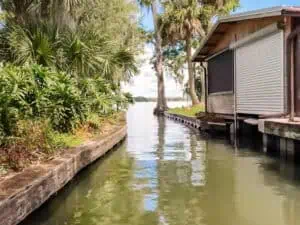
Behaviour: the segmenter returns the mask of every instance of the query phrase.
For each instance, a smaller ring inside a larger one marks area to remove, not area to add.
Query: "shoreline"
[[[77,147],[71,149],[45,163],[32,166],[19,173],[14,174],[6,179],[0,179],[0,225],[14,225],[18,224],[50,198],[54,194],[61,189],[81,170],[103,156],[121,142],[127,136],[127,127],[126,124],[111,131],[99,140],[89,141]]]

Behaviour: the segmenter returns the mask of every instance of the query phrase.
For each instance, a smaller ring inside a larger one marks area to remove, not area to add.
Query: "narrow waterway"
[[[259,147],[255,147],[256,140],[247,140],[250,145],[236,149],[225,139],[202,136],[196,132],[182,125],[166,119],[152,116],[153,103],[137,103],[128,110],[128,138],[119,148],[80,173],[69,185],[29,217],[22,225],[156,225],[160,224],[177,225],[293,225],[300,224],[300,168],[265,155],[259,151]]]

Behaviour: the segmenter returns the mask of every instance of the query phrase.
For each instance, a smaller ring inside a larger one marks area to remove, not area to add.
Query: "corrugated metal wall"
[[[263,38],[247,44],[236,49],[236,81],[237,113],[253,114],[259,114],[284,113],[284,65],[283,67],[284,59],[284,35],[282,30]]]

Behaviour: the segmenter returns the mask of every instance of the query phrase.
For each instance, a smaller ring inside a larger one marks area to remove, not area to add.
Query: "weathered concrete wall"
[[[229,114],[233,114],[234,104],[234,98],[232,93],[213,93],[215,94],[210,94],[208,97],[208,112],[210,113]]]
[[[46,164],[31,167],[20,173],[0,183],[0,225],[15,225],[22,221],[27,216],[41,205],[66,184],[82,169],[93,162],[111,149],[125,138],[127,133],[127,128],[125,126],[120,128],[110,135],[99,141],[91,141],[77,148],[65,152],[62,156],[58,157]]]
[[[263,133],[277,136],[296,140],[300,140],[300,124],[298,123],[288,122],[288,120],[286,119],[268,119],[264,120],[259,120],[259,131]]]
[[[170,119],[177,121],[193,128],[200,129],[201,127],[201,121],[195,118],[182,115],[179,115],[165,112],[165,116]]]
[[[264,148],[266,152],[272,151],[271,147],[275,147],[280,154],[280,158],[286,159],[290,161],[295,161],[295,160],[299,161],[300,131],[300,126],[299,122],[291,122],[286,118],[273,118],[269,119],[263,119],[259,120],[258,128],[261,133],[263,133],[264,141]]]
[[[212,122],[202,121],[194,117],[190,117],[182,115],[174,114],[165,112],[165,116],[169,119],[171,119],[179,122],[183,124],[192,128],[199,129],[197,130],[208,132],[226,132],[227,130],[226,124],[220,123],[216,123]]]

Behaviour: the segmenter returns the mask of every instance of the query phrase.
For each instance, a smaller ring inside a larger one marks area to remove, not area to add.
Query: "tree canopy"
[[[92,128],[100,126],[97,118],[110,116],[123,109],[127,108],[128,104],[133,102],[132,95],[122,92],[120,83],[129,81],[138,71],[137,53],[141,52],[144,41],[137,16],[139,8],[135,2],[124,0],[0,0],[1,9],[0,50],[0,107],[0,150],[3,146],[9,150],[13,147],[9,144],[19,140],[26,140],[26,133],[18,133],[21,125],[35,127],[40,136],[45,138],[40,142],[45,144],[41,150],[48,145],[48,138],[52,138],[57,133],[73,133],[79,127],[86,126]]]
[[[206,36],[207,32],[211,26],[213,18],[219,16],[226,15],[235,10],[239,5],[239,0],[164,0],[162,3],[164,7],[164,12],[161,16],[161,21],[163,28],[162,30],[164,39],[165,52],[165,62],[169,69],[174,73],[178,80],[182,80],[183,74],[181,73],[183,65],[187,64],[188,66],[189,81],[187,89],[192,99],[193,104],[199,104],[197,93],[195,89],[195,76],[193,66],[191,61],[192,55],[192,49],[198,45],[202,39]]]

